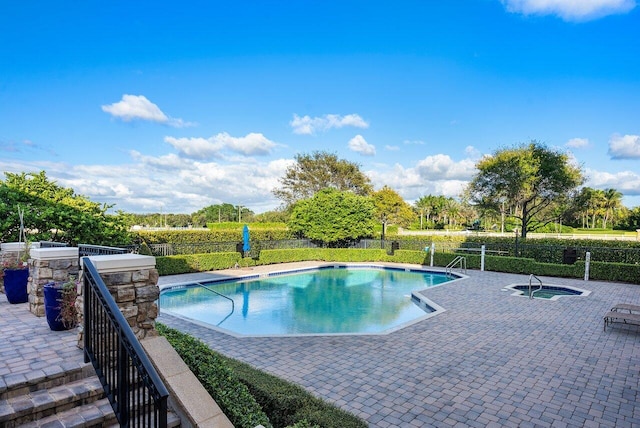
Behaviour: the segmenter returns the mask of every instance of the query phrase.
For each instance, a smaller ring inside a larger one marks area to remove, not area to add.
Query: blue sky
[[[271,192],[296,154],[324,150],[359,164],[377,188],[388,184],[410,202],[426,194],[457,196],[474,173],[474,164],[485,154],[534,139],[569,153],[586,172],[588,187],[619,189],[628,208],[640,205],[640,11],[635,0],[569,0],[325,1],[133,2],[78,1],[2,2],[0,41],[0,170],[7,172],[46,171],[50,178],[96,201],[124,211],[190,213],[208,205],[226,202],[263,212],[280,205]]]

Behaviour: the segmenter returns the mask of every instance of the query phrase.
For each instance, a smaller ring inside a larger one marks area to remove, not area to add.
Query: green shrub
[[[178,331],[157,323],[155,328],[165,337],[216,402],[234,426],[241,428],[253,428],[261,423],[266,428],[272,427],[269,420],[247,388],[236,376],[223,358],[212,350],[201,341]]]
[[[244,224],[241,224],[239,228],[235,229],[189,230],[169,230],[147,231],[140,231],[136,232],[139,241],[148,244],[158,244],[162,243],[185,244],[214,243],[231,242],[242,242],[242,233]],[[288,229],[276,228],[255,228],[251,225],[249,225],[251,241],[262,241],[294,239],[293,235]]]
[[[172,256],[156,257],[156,265],[159,275],[166,275],[186,273],[201,272],[232,268],[237,263],[243,266],[256,264],[252,259],[248,258],[243,259],[239,253],[234,252],[232,253],[217,253],[195,254]]]
[[[590,262],[590,270],[589,275],[590,279],[597,280],[625,282],[637,284],[640,284],[640,264],[631,265],[633,264],[610,263],[594,262]],[[584,273],[584,262],[577,262],[576,265],[581,267],[581,272]]]

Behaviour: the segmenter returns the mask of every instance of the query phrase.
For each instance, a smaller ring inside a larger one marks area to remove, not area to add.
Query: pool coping
[[[441,284],[417,290],[411,291],[411,300],[419,306],[424,305],[434,310],[417,318],[379,332],[335,333],[306,333],[284,334],[259,334],[253,335],[237,333],[214,325],[166,310],[162,311],[166,314],[214,331],[220,332],[235,338],[304,337],[351,336],[379,336],[388,335],[425,320],[446,312],[445,308],[424,296],[422,292],[470,278],[465,273],[451,272],[429,266],[401,264],[375,263],[341,262],[323,262],[315,264],[308,264],[302,267],[297,267],[236,276],[225,276],[214,279],[185,281],[159,285],[160,293],[175,289],[185,288],[190,285],[205,282],[212,285],[216,283],[233,282],[278,276],[332,268],[358,268],[381,269],[411,272],[449,273],[456,278]],[[162,310],[158,303],[159,311]]]

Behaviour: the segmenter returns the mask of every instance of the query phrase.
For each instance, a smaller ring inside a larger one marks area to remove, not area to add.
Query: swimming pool
[[[372,266],[359,266],[337,265],[292,272],[275,272],[263,277],[253,277],[236,280],[172,286],[162,290],[159,303],[161,311],[211,326],[232,334],[253,336],[266,335],[320,334],[372,334],[392,331],[428,316],[441,308],[434,303],[412,292],[452,281],[461,277],[423,270]]]

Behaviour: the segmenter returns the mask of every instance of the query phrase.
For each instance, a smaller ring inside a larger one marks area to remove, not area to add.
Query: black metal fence
[[[125,254],[131,251],[125,248],[102,246],[96,245],[82,244],[78,244],[79,254],[80,257],[102,255]]]
[[[150,427],[167,428],[167,404],[168,392],[133,332],[89,258],[83,258],[84,298],[84,348],[85,362],[91,362],[104,388],[105,393],[113,408],[120,426],[131,427]]]

